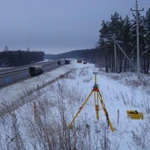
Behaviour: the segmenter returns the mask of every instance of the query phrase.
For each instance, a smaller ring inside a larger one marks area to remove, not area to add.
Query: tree
[[[9,51],[8,46],[5,46],[4,49],[4,51]]]
[[[146,33],[145,34],[145,43],[146,43],[145,47],[145,51],[143,53],[144,58],[145,56],[144,65],[144,71],[142,72],[146,73],[149,73],[150,57],[150,8],[149,8],[146,13],[145,20],[144,19]]]
[[[27,52],[31,51],[30,50],[29,46],[27,49]]]
[[[105,56],[106,72],[108,72],[108,70],[114,71],[114,40],[113,40],[115,36],[115,38],[118,42],[122,44],[123,35],[123,31],[124,21],[120,15],[116,12],[112,15],[111,16],[111,21],[108,22],[102,21],[102,27],[100,31],[100,38],[98,43],[100,44],[100,53],[103,53]],[[119,51],[118,50],[119,60],[118,58],[118,63],[120,67],[120,70],[122,70],[122,58],[123,56],[121,52]]]
[[[136,17],[133,13],[133,18],[131,21],[127,15],[124,20],[116,11],[111,17],[111,21],[104,21],[103,19],[101,26],[99,40],[98,42],[99,46],[99,53],[101,54],[101,58],[99,59],[105,59],[106,68],[106,72],[110,71],[114,71],[114,54],[113,50],[114,48],[112,39],[115,37],[115,39],[123,49],[127,56],[132,60],[133,64],[135,63],[136,65],[137,53],[137,44],[136,23]],[[138,14],[139,16],[139,37],[140,55],[141,69],[144,73],[148,73],[149,72],[150,58],[150,9],[148,9],[148,10],[145,17],[140,15],[140,13]],[[135,67],[131,66],[129,62],[124,55],[118,48],[117,51],[117,63],[119,66],[118,72],[133,70],[135,69]]]

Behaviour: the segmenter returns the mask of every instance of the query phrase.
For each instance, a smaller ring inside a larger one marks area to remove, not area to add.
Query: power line
[[[129,13],[128,11],[127,15],[128,17],[131,12],[131,10],[129,10]],[[135,5],[134,3],[131,8],[132,10]]]

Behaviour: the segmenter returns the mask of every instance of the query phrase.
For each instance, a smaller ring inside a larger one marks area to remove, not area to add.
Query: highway
[[[9,69],[1,70],[0,71],[0,88],[4,87],[17,82],[30,78],[32,78],[30,74],[29,73],[29,66],[32,66],[32,63],[31,65],[27,65],[19,67]],[[38,63],[38,64],[43,66],[43,71],[45,72],[50,71],[59,67],[65,64],[64,60],[59,60],[61,61],[61,65],[58,64],[58,61],[49,61]],[[34,63],[33,65],[35,65]]]

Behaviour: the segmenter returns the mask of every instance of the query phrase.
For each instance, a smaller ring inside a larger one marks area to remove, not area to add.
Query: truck
[[[32,65],[34,66],[29,66],[29,72],[31,76],[35,76],[39,75],[43,73],[43,67],[40,65]]]

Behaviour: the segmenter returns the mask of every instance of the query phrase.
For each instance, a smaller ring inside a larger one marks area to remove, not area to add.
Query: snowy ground
[[[107,74],[94,66],[93,64],[80,64],[76,63],[76,60],[72,60],[71,64],[62,67],[34,78],[26,80],[16,84],[3,88],[0,92],[1,97],[0,106],[0,149],[5,150],[12,149],[23,149],[32,150],[36,149],[40,150],[47,149],[51,146],[51,149],[68,149],[64,147],[69,147],[69,141],[71,144],[71,149],[73,149],[72,145],[78,149],[93,150],[105,149],[114,150],[142,150],[140,149],[149,150],[150,148],[150,142],[149,144],[150,135],[149,131],[150,125],[150,120],[149,116],[150,110],[150,77],[146,75],[142,75],[142,79],[138,80],[135,74],[131,73],[116,74],[112,73]],[[100,120],[96,120],[96,117],[94,105],[94,96],[92,95],[74,122],[74,131],[69,131],[69,137],[68,135],[68,131],[65,127],[69,125],[74,116],[77,112],[79,108],[93,88],[94,82],[94,77],[93,72],[98,72],[97,79],[98,86],[113,126],[116,131],[112,133],[107,126],[107,121],[100,103],[100,112],[99,110]],[[126,110],[131,110],[133,109],[144,113],[144,120],[132,120],[127,117]],[[33,103],[36,102],[36,121],[34,117]],[[117,113],[119,109],[119,124],[117,121]],[[59,79],[55,80],[57,77],[62,77]],[[51,83],[54,79],[55,82]]]

